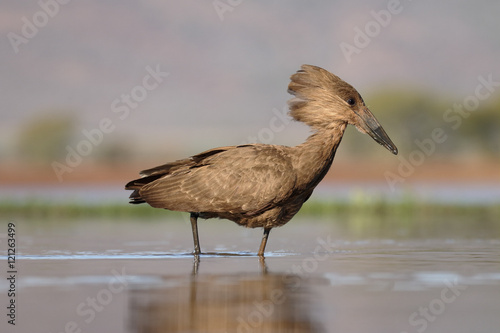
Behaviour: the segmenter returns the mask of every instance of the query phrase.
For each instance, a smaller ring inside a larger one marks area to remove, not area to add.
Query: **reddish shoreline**
[[[471,182],[492,183],[500,183],[500,164],[493,162],[478,162],[474,161],[462,162],[429,162],[415,168],[411,173],[405,168],[403,173],[398,172],[399,163],[385,164],[375,164],[369,161],[361,160],[357,162],[335,162],[324,181],[337,182],[341,181],[374,182],[386,182],[385,173],[389,172],[396,176],[401,176],[407,182],[435,181],[465,183]],[[99,164],[78,166],[70,173],[63,174],[61,183],[52,169],[45,167],[29,167],[25,165],[1,165],[0,170],[0,184],[12,186],[21,185],[49,185],[60,186],[84,184],[123,184],[139,176],[139,171],[152,165],[151,163],[144,163],[140,165],[103,165]]]

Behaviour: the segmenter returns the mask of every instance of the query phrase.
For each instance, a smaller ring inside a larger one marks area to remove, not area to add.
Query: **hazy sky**
[[[424,86],[462,98],[473,92],[479,75],[491,74],[500,82],[500,1],[427,1],[423,0],[357,1],[163,1],[158,0],[126,1],[75,1],[60,5],[56,0],[2,2],[0,16],[1,45],[0,50],[0,90],[2,95],[0,135],[0,150],[15,140],[20,127],[32,117],[54,110],[77,114],[82,129],[97,128],[102,119],[109,118],[114,128],[108,135],[133,141],[138,146],[151,142],[171,144],[174,137],[186,144],[202,146],[238,144],[268,125],[277,112],[272,109],[282,110],[289,96],[286,91],[289,77],[304,63],[319,65],[333,72],[352,84],[363,94],[385,85]],[[295,136],[294,125],[284,135]]]

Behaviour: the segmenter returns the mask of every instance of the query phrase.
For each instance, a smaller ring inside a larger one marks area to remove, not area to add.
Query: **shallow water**
[[[200,221],[200,238],[203,254],[197,258],[191,255],[192,241],[187,216],[180,214],[177,219],[112,221],[107,220],[43,221],[10,221],[16,225],[16,327],[7,323],[9,280],[0,280],[0,306],[4,312],[0,324],[1,332],[326,332],[495,332],[500,328],[500,239],[498,222],[482,223],[457,219],[432,221],[433,227],[418,228],[395,222],[390,227],[374,230],[357,226],[356,221],[328,220],[298,216],[285,226],[271,231],[265,261],[255,255],[263,231],[242,228],[228,221]],[[8,278],[6,230],[0,230],[2,273]]]
[[[410,197],[414,200],[426,202],[434,202],[460,204],[500,204],[500,186],[499,182],[481,183],[431,182],[423,182],[413,183],[392,189],[384,182],[336,182],[334,183],[320,183],[315,190],[313,198],[330,202],[345,201],[362,198],[366,200],[382,198],[387,201],[394,202]],[[22,186],[3,186],[0,190],[0,200],[7,201],[24,202],[43,199],[44,202],[98,204],[103,202],[112,203],[124,203],[128,195],[121,185],[107,185],[97,186],[93,184],[86,186],[63,186],[59,187],[29,184]]]

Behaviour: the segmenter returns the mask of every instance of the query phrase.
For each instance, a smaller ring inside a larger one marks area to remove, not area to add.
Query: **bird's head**
[[[394,154],[398,153],[397,148],[388,136],[378,121],[365,104],[361,96],[352,86],[333,74],[319,67],[310,65],[302,65],[300,70],[291,76],[291,81],[288,87],[288,92],[296,97],[288,101],[291,116],[296,120],[303,122],[316,130],[328,129],[337,126],[348,124],[354,125],[360,132],[368,134],[376,141]]]

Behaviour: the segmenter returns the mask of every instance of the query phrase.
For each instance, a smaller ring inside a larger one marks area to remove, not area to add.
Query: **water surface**
[[[285,226],[271,231],[265,261],[255,255],[263,231],[242,228],[228,221],[200,221],[200,240],[203,253],[198,259],[191,255],[192,241],[187,217],[180,213],[177,219],[170,217],[160,220],[88,220],[56,221],[46,220],[14,221],[17,229],[17,312],[15,328],[8,324],[4,314],[0,325],[2,332],[225,332],[498,332],[500,321],[500,238],[498,222],[455,218],[405,223],[394,221],[384,226],[379,223],[370,228],[366,221],[297,217]],[[5,278],[0,283],[0,303],[4,310],[9,300],[5,292],[9,286]],[[5,236],[0,242],[2,254],[6,254]],[[8,260],[4,255],[0,260],[4,263]]]

